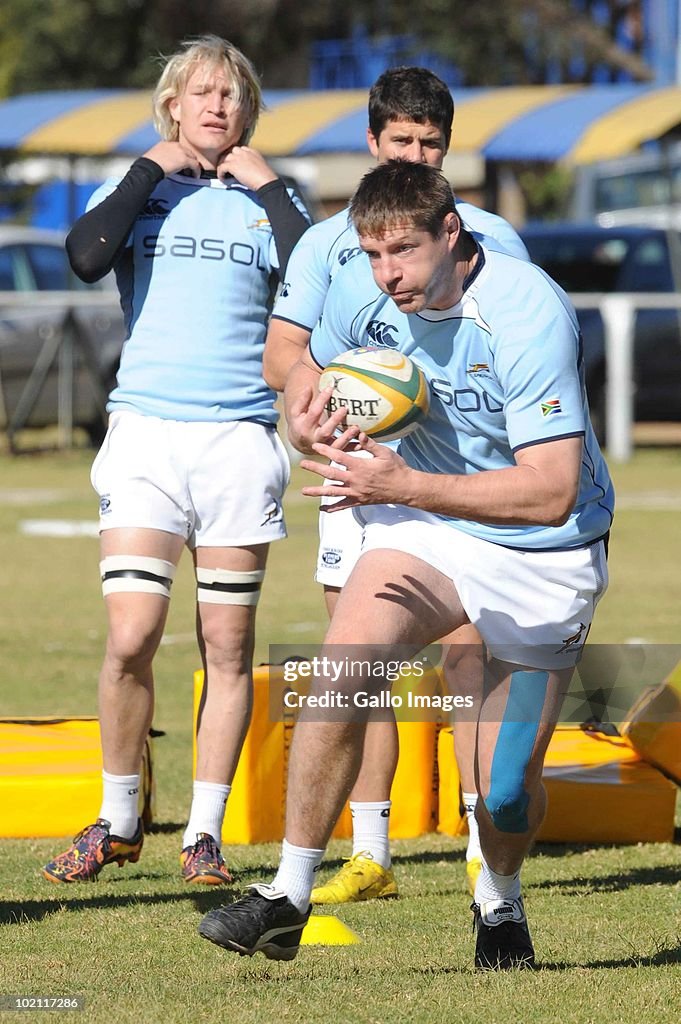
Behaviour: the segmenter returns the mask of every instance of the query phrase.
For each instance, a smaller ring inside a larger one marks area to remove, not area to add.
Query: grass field
[[[174,1022],[235,1019],[240,1024],[273,1020],[304,1022],[562,1022],[669,1022],[681,1010],[681,859],[676,844],[623,847],[537,847],[524,872],[527,902],[542,970],[532,975],[476,976],[472,970],[472,943],[463,869],[464,841],[435,836],[394,843],[394,858],[402,895],[400,901],[342,907],[337,914],[363,937],[360,945],[332,949],[307,947],[290,966],[234,957],[197,938],[199,915],[225,900],[225,894],[189,891],[178,878],[177,857],[190,793],[192,674],[198,663],[193,640],[193,585],[187,562],[178,575],[165,641],[157,657],[157,726],[167,734],[156,743],[158,828],[148,839],[139,865],[107,869],[95,886],[56,888],[39,878],[38,867],[63,844],[58,840],[3,840],[0,845],[0,994],[86,997],[85,1020]],[[94,537],[33,537],[23,532],[27,519],[94,520],[95,505],[88,481],[89,452],[0,459],[0,594],[4,622],[0,638],[0,715],[96,714],[96,680],[105,635]],[[619,643],[636,637],[656,644],[679,644],[681,596],[681,449],[640,450],[632,462],[614,470],[620,506],[610,548],[611,587],[599,610],[590,638],[597,643]],[[325,619],[320,594],[311,579],[316,545],[316,507],[299,495],[302,474],[296,471],[286,504],[291,539],[273,547],[259,619],[256,661],[266,661],[269,643],[314,643],[322,638]],[[228,855],[242,883],[268,876],[279,852],[273,845],[234,848]],[[329,850],[331,868],[348,852],[349,843],[335,842]]]

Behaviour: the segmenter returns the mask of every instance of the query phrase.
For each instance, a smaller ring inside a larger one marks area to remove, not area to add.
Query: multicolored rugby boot
[[[326,884],[313,889],[310,898],[313,905],[337,904],[363,901],[382,898],[394,898],[399,895],[397,884],[391,869],[386,869],[372,859],[369,853],[365,851],[352,856]]]
[[[182,868],[182,876],[185,882],[194,884],[215,885],[233,883],[234,879],[226,866],[215,839],[209,833],[198,833],[196,843],[192,846],[185,847],[180,854],[180,861]]]
[[[474,917],[473,927],[476,934],[475,966],[478,970],[493,971],[535,968],[535,954],[527,923],[522,898],[509,900],[503,899],[485,902],[480,905],[474,902],[471,906]]]
[[[121,867],[127,861],[135,863],[139,860],[144,840],[144,835],[141,820],[139,820],[136,835],[130,839],[110,834],[110,823],[104,819],[98,818],[95,823],[86,827],[74,837],[72,845],[42,868],[42,875],[49,881],[55,883],[64,883],[84,881],[95,881],[104,866],[115,862]]]

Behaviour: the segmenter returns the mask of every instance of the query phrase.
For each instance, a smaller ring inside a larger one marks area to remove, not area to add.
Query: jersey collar
[[[207,187],[221,189],[230,188],[239,185],[234,177],[230,175],[218,178],[217,173],[213,170],[202,169],[200,177],[195,177],[189,169],[186,168],[179,171],[166,175],[168,179],[182,185],[198,187]]]
[[[482,247],[477,240],[471,235],[475,244],[478,257],[475,264],[464,280],[462,286],[462,296],[458,303],[453,306],[443,310],[429,309],[425,309],[416,314],[423,319],[434,322],[449,319],[458,311],[465,300],[467,291],[477,279],[485,265],[485,255]]]

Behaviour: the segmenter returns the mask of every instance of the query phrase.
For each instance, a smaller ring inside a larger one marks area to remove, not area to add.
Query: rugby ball
[[[409,357],[398,351],[379,348],[356,348],[337,356],[322,372],[319,383],[320,391],[333,386],[333,392],[326,407],[329,414],[342,407],[348,408],[347,425],[355,425],[375,440],[387,441],[403,437],[412,431],[428,412],[429,404],[428,386],[424,374]]]

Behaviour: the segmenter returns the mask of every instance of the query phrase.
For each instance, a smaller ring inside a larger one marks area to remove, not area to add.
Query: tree
[[[546,81],[548,64],[558,61],[568,82],[570,59],[578,52],[584,69],[580,80],[588,81],[593,64],[604,64],[615,73],[624,70],[641,82],[652,78],[651,70],[636,52],[624,48],[615,42],[616,28],[626,19],[633,23],[632,36],[641,38],[641,0],[608,0],[609,23],[607,28],[596,23],[589,14],[590,0],[507,0],[503,2],[474,4],[464,0],[420,0],[416,24],[412,0],[345,0],[353,21],[361,20],[373,35],[404,33],[417,35],[419,48],[427,47],[449,59],[459,67],[465,85],[474,86],[540,83]]]
[[[334,31],[344,29],[331,14],[334,6],[330,0],[249,0],[248,5],[238,0],[106,0],[3,0],[0,12],[0,96],[48,89],[108,87],[147,87],[154,83],[158,75],[158,56],[174,52],[183,39],[211,32],[228,38],[248,54],[269,87],[304,87],[307,83],[307,52],[310,39],[320,32],[324,24],[334,24]]]
[[[5,59],[2,86],[4,93],[20,93],[47,89],[119,86],[135,83],[136,70],[142,66],[145,58],[144,40],[148,7],[142,0],[13,0],[4,0],[0,17],[0,45]]]
[[[318,39],[348,38],[360,24],[372,36],[413,35],[415,55],[429,49],[459,66],[463,84],[477,86],[544,82],[551,60],[566,69],[576,48],[582,56],[584,81],[594,63],[604,63],[614,71],[625,69],[640,81],[651,76],[639,55],[621,48],[613,39],[621,19],[641,20],[641,0],[609,0],[610,23],[607,28],[596,24],[588,14],[589,0],[583,0],[579,11],[574,0],[506,0],[502,3],[472,4],[467,0],[420,0],[416,19],[412,0],[297,0],[120,0],[3,0],[0,10],[0,95],[59,88],[149,87],[158,76],[157,56],[175,51],[181,39],[209,32],[224,36],[248,53],[268,88],[298,88],[307,86],[310,43]]]

